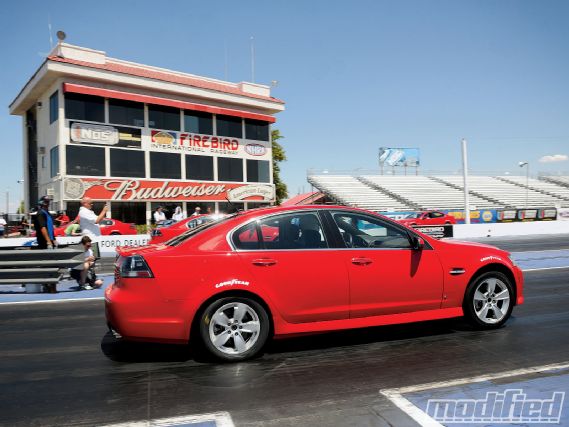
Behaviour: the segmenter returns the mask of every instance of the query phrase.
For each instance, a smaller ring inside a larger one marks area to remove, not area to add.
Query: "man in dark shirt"
[[[43,196],[38,203],[38,210],[33,219],[34,227],[36,231],[37,245],[37,249],[53,249],[55,244],[53,220],[49,212],[49,206],[50,200],[47,196]],[[56,284],[43,285],[48,293],[57,293]]]
[[[53,220],[49,212],[49,206],[50,200],[47,196],[43,196],[38,203],[38,210],[33,221],[37,239],[37,249],[50,249],[54,247],[55,243]]]

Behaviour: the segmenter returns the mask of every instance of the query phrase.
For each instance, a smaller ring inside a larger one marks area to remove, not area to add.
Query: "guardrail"
[[[74,267],[84,262],[84,251],[79,249],[67,248],[62,249],[47,250],[33,250],[27,249],[5,250],[0,251],[0,285],[19,284],[56,284],[61,280],[63,273],[61,270]]]

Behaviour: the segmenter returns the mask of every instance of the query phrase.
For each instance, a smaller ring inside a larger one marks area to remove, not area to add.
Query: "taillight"
[[[143,257],[139,255],[134,255],[125,257],[120,260],[120,276],[123,278],[154,278],[153,274]]]

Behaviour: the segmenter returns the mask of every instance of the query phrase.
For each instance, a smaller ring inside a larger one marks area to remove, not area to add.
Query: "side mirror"
[[[425,244],[424,239],[421,238],[416,236],[412,236],[411,240],[412,242],[412,248],[415,250],[421,250],[423,249]]]

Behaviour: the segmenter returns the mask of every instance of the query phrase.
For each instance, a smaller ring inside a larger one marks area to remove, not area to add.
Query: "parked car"
[[[456,224],[456,219],[452,216],[439,211],[425,211],[421,212],[410,214],[404,218],[399,220],[400,223],[410,226],[419,225],[437,225],[452,224]]]
[[[101,235],[130,235],[137,234],[136,226],[132,223],[125,223],[121,221],[114,219],[108,218],[104,218],[99,223],[101,231]],[[70,223],[58,227],[54,227],[54,233],[55,237],[66,237],[65,231],[69,224]],[[36,233],[34,230],[31,234],[32,238],[36,236]]]
[[[193,229],[201,225],[206,224],[221,219],[225,215],[219,214],[205,214],[190,217],[178,222],[175,222],[165,226],[157,227],[151,231],[151,244],[156,244],[165,242],[170,239],[179,235],[186,231]]]
[[[479,243],[436,240],[380,215],[354,208],[324,205],[315,206],[276,207],[236,213],[186,232],[164,244],[133,248],[117,248],[115,283],[105,291],[107,324],[116,336],[128,339],[201,345],[214,356],[225,361],[243,360],[258,354],[270,337],[431,320],[463,316],[479,329],[493,329],[502,326],[511,315],[513,307],[523,303],[523,276],[506,251]]]

